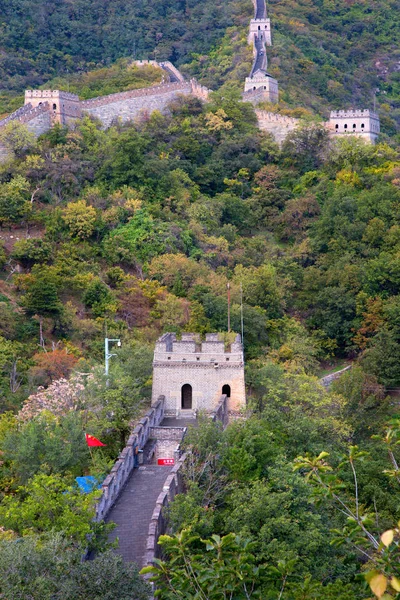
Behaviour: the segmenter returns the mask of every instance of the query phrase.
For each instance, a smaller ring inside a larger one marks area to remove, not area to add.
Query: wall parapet
[[[149,526],[144,561],[145,566],[153,564],[155,558],[160,557],[160,549],[158,543],[159,537],[167,532],[168,523],[166,514],[166,510],[177,494],[183,493],[184,489],[184,484],[182,471],[182,467],[187,456],[184,453],[172,469],[163,486],[163,490],[158,497],[156,503]]]
[[[160,425],[164,417],[165,401],[165,396],[160,396],[158,400],[139,422],[131,434],[125,447],[120,454],[111,471],[102,484],[102,494],[96,506],[96,520],[100,521],[107,517],[110,510],[115,503],[134,467],[134,450],[136,446],[143,448],[150,437],[152,428]]]
[[[377,113],[369,109],[350,109],[346,110],[336,110],[330,112],[330,118],[341,118],[362,117],[368,117],[373,118],[379,120],[379,117]]]
[[[210,416],[213,423],[218,421],[222,423],[223,428],[227,427],[229,420],[229,412],[228,407],[229,401],[227,395],[223,394],[220,399],[217,406],[212,412]]]
[[[0,128],[4,127],[9,123],[13,121],[18,121],[22,123],[28,123],[35,118],[43,113],[47,113],[50,109],[48,102],[45,102],[39,106],[34,107],[29,103],[23,106],[15,111],[5,118],[0,121]]]
[[[258,120],[262,120],[266,122],[277,123],[284,125],[290,125],[297,126],[299,123],[299,119],[277,113],[273,113],[265,110],[255,110]]]
[[[333,381],[337,380],[338,379],[346,372],[352,368],[352,364],[340,370],[330,374],[320,379],[320,383],[326,388],[329,388]]]
[[[81,102],[81,106],[82,110],[88,109],[115,103],[124,100],[135,98],[150,96],[159,96],[174,91],[178,92],[180,91],[188,93],[191,91],[191,87],[189,83],[184,83],[180,82],[176,83],[163,84],[146,88],[141,88],[99,97],[87,100]]]

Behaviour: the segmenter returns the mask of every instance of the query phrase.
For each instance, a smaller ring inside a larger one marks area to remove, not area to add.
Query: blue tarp
[[[77,477],[75,478],[79,488],[83,493],[89,493],[95,490],[95,489],[99,489],[101,486],[96,478],[92,476],[87,476],[83,477]]]

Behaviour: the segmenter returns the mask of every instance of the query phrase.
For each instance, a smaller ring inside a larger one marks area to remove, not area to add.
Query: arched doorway
[[[181,393],[181,408],[184,409],[192,409],[192,386],[189,384],[185,384],[182,386]]]
[[[227,384],[225,384],[222,388],[222,394],[227,396],[229,399],[231,396],[231,387]]]

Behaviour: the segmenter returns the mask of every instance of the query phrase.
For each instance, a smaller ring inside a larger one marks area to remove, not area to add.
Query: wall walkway
[[[140,568],[150,563],[159,553],[158,538],[167,531],[167,523],[164,510],[176,495],[184,491],[181,470],[185,457],[181,455],[180,445],[189,424],[196,425],[196,418],[176,419],[164,418],[164,397],[160,397],[158,402],[135,429],[119,459],[103,485],[103,496],[99,502],[97,514],[99,519],[103,517],[106,521],[116,523],[116,527],[110,536],[110,540],[119,539],[119,546],[116,550],[125,560],[136,562]],[[227,395],[223,395],[214,411],[209,415],[213,421],[221,421],[224,427],[229,420]],[[134,468],[133,451],[136,444],[143,449],[144,463]],[[155,460],[161,456],[174,459],[174,466],[159,466]]]

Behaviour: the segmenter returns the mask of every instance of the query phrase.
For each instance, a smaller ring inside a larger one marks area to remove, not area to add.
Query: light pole
[[[110,353],[109,350],[109,343],[112,342],[116,342],[118,347],[121,347],[121,340],[119,339],[112,339],[105,337],[105,349],[104,347],[105,353],[105,375],[108,376],[109,370],[109,360],[112,356],[116,356],[116,354],[114,353]]]

